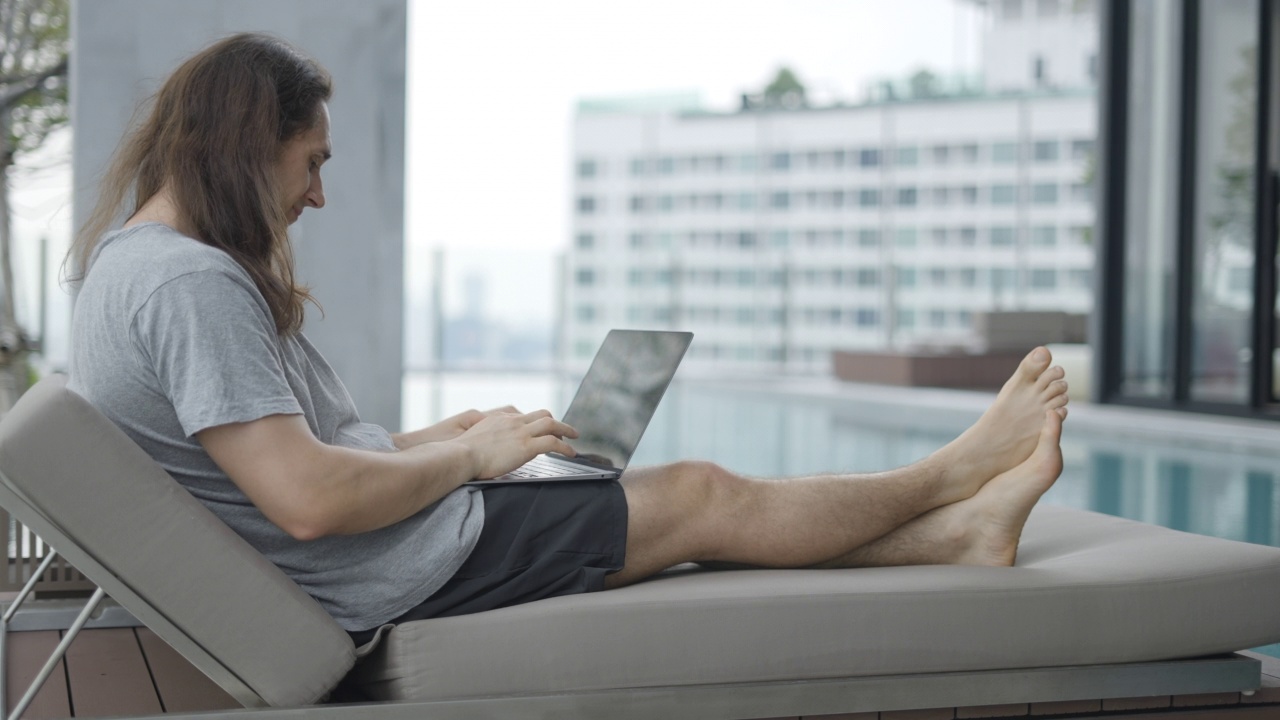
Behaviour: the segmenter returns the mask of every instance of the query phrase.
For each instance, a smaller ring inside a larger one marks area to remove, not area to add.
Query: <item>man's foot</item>
[[[974,497],[941,509],[949,512],[952,531],[949,536],[958,541],[955,545],[958,551],[953,562],[959,564],[997,566],[1013,566],[1021,533],[1031,511],[1040,498],[1053,484],[1061,473],[1063,465],[1060,443],[1062,419],[1059,413],[1046,411],[1035,449],[1025,461],[989,481]]]
[[[1051,355],[1045,347],[1039,347],[1028,354],[1002,388],[993,404],[976,423],[935,455],[934,460],[941,463],[945,481],[944,495],[949,502],[954,502],[970,497],[989,480],[1027,460],[1036,446],[1047,410],[1053,410],[1061,421],[1066,418],[1068,397],[1064,370],[1058,366],[1051,366]]]

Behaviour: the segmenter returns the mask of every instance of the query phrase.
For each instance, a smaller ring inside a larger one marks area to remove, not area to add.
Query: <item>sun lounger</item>
[[[0,504],[246,707],[297,708],[323,700],[341,680],[379,702],[358,707],[360,717],[466,717],[513,714],[562,717],[759,717],[1251,690],[1260,686],[1259,663],[1231,652],[1280,640],[1280,549],[1203,537],[1082,511],[1042,506],[1032,514],[1015,568],[917,567],[811,571],[708,571],[682,567],[632,587],[596,594],[554,599],[476,615],[415,622],[386,630],[375,646],[357,651],[346,634],[301,590],[192,498],[111,423],[54,377],[40,382],[0,423]],[[340,716],[344,705],[307,711]]]

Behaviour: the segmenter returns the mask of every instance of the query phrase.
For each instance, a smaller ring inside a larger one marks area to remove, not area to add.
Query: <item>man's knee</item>
[[[707,511],[718,510],[728,507],[740,500],[745,492],[746,480],[713,462],[697,460],[679,461],[670,467],[672,472],[666,474],[670,483],[689,504],[690,509]]]

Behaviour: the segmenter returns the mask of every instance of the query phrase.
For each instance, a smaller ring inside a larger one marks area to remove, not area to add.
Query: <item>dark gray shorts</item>
[[[451,579],[428,599],[390,622],[397,624],[422,619],[468,614],[520,604],[551,597],[603,590],[605,576],[624,567],[628,513],[624,491],[617,481],[560,481],[480,487],[484,498],[485,523],[475,549]],[[374,629],[350,633],[358,647],[373,638]]]

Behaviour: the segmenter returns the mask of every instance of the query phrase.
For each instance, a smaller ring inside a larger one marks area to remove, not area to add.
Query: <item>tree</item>
[[[806,88],[789,68],[781,67],[774,79],[764,90],[765,104],[770,107],[778,107],[795,108],[804,106],[806,102]]]
[[[26,359],[32,343],[17,322],[15,307],[16,294],[12,264],[12,246],[9,199],[9,175],[18,157],[39,147],[52,132],[69,124],[67,76],[69,41],[69,17],[68,0],[0,0],[0,93],[0,286],[4,287],[0,301],[0,413],[4,412],[29,383]]]

